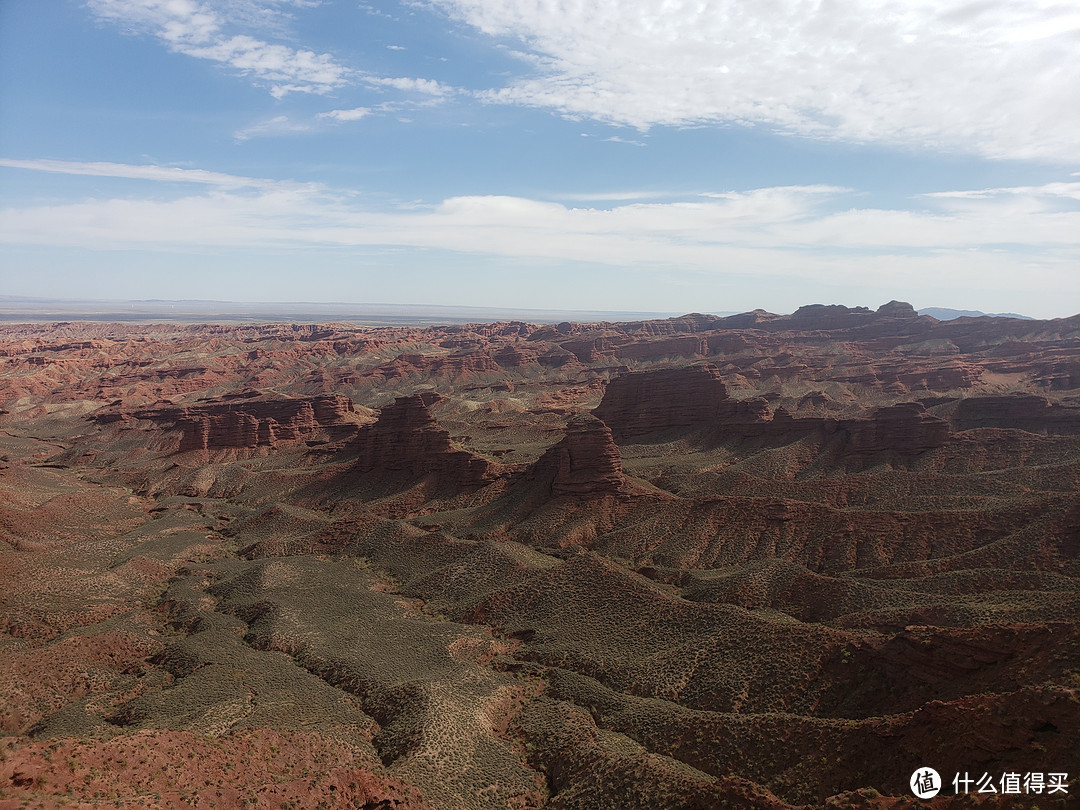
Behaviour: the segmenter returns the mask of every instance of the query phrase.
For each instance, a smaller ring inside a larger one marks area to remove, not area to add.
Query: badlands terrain
[[[509,808],[708,808],[1068,806],[1080,796],[1080,319],[965,318],[943,323],[894,301],[877,309],[807,306],[786,317],[763,312],[622,323],[537,325],[517,322],[422,328],[293,325],[24,324],[0,326],[0,807]],[[952,796],[955,773],[1067,772],[1068,794]],[[919,766],[934,767],[948,783],[939,797],[919,803],[907,783]]]

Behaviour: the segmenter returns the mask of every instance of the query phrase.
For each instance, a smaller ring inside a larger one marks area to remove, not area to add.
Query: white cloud
[[[251,0],[231,0],[225,3],[212,4],[195,0],[88,0],[89,7],[98,18],[123,26],[133,33],[148,33],[160,39],[172,51],[226,65],[270,88],[277,99],[291,92],[325,93],[346,83],[353,72],[329,55],[269,42],[246,33],[230,33],[229,28],[255,25],[261,20],[274,20],[280,17],[270,3]],[[314,3],[293,0],[292,5],[307,7]]]
[[[1060,0],[982,0],[774,0],[767,2],[660,0],[570,3],[560,0],[431,0],[453,16],[494,37],[512,38],[534,73],[480,95],[488,101],[552,108],[564,114],[646,129],[651,126],[709,123],[762,124],[786,132],[845,141],[964,151],[993,158],[1045,159],[1075,164],[1080,151],[1080,6]]]
[[[233,136],[236,141],[243,142],[255,137],[279,136],[307,132],[313,128],[309,123],[294,121],[285,115],[279,115],[267,120],[256,123],[235,132]]]
[[[359,120],[371,114],[372,110],[366,107],[358,107],[350,109],[340,109],[323,112],[318,114],[316,118],[323,119],[329,119],[341,122],[347,122]]]
[[[712,277],[739,274],[856,285],[875,281],[885,286],[896,283],[1006,290],[1029,288],[1034,279],[1061,302],[1071,298],[1080,307],[1079,247],[1080,211],[1075,203],[1075,182],[977,192],[949,191],[918,199],[933,207],[912,210],[850,207],[860,197],[849,190],[826,186],[781,187],[712,193],[678,201],[613,203],[602,207],[571,207],[554,202],[507,196],[461,196],[427,207],[413,205],[379,210],[365,207],[354,194],[318,187],[159,167],[4,160],[4,167],[172,181],[179,179],[209,186],[206,192],[163,200],[157,195],[7,209],[0,213],[0,243],[103,249],[141,249],[174,252],[225,247],[254,250],[371,247],[431,248],[512,259],[588,262],[638,272]]]
[[[5,167],[64,174],[173,182],[195,183],[218,186],[226,188],[265,187],[280,185],[277,181],[239,176],[197,169],[189,169],[152,165],[135,165],[104,162],[83,162],[42,159],[26,160],[0,159],[0,166]]]
[[[622,143],[639,147],[645,147],[646,143],[642,141],[630,139],[625,139],[619,136],[611,136],[603,140],[606,142]]]
[[[961,191],[932,192],[922,195],[928,198],[941,200],[1006,198],[1022,196],[1031,197],[1062,198],[1076,200],[1080,200],[1080,182],[1059,182],[1046,184],[1036,187],[1032,186]]]
[[[456,88],[441,83],[435,80],[407,77],[369,77],[364,80],[373,86],[388,87],[409,92],[416,92],[437,97],[446,96],[456,92]]]
[[[551,196],[560,199],[584,202],[604,202],[651,199],[680,196],[684,196],[675,192],[659,190],[630,190],[624,191],[577,193],[578,192],[552,194]]]

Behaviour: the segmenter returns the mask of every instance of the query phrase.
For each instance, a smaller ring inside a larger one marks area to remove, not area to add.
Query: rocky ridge
[[[181,431],[177,452],[235,449],[275,449],[283,445],[319,440],[342,440],[355,434],[359,428],[357,412],[351,398],[339,395],[328,395],[305,398],[265,397],[254,391],[184,406],[165,405],[150,409],[126,410],[121,407],[96,414],[94,419],[102,424],[146,420],[156,423],[166,429],[177,428]]]

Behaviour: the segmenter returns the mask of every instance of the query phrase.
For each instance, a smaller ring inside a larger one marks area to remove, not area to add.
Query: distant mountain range
[[[1031,317],[1014,313],[985,313],[981,311],[969,310],[959,310],[947,308],[933,307],[929,307],[917,310],[919,315],[928,315],[942,321],[952,320],[961,317],[1003,317],[1028,320],[1034,320]]]
[[[404,324],[418,325],[519,320],[537,323],[619,321],[662,319],[685,314],[674,312],[649,312],[540,309],[363,303],[297,302],[238,302],[203,300],[92,300],[58,299],[0,295],[0,321],[24,320],[157,321],[193,322],[203,321],[246,322],[275,321],[309,322],[332,321],[359,322],[374,325]],[[1012,313],[992,313],[936,307],[918,309],[918,315],[929,315],[942,321],[965,317],[1003,317],[1032,320],[1029,316]],[[733,311],[715,311],[712,315],[727,316],[739,314]]]

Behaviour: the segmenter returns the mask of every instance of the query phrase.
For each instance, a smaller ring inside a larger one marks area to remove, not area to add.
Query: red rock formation
[[[539,358],[540,364],[552,368],[558,368],[571,369],[576,367],[580,368],[581,364],[575,355],[560,346],[553,346]]]
[[[500,366],[508,368],[519,368],[537,362],[540,356],[540,351],[532,346],[516,344],[510,344],[495,352],[493,358]]]
[[[684,334],[702,332],[718,328],[718,323],[721,319],[716,316],[697,313],[691,313],[686,315],[660,320],[638,321],[604,325],[609,326],[614,325],[628,333],[654,336]]]
[[[1019,393],[999,396],[971,397],[960,401],[953,417],[954,424],[959,431],[979,428],[1013,428],[1040,434],[1080,434],[1080,410],[1053,403],[1041,396]]]
[[[950,434],[948,422],[926,413],[922,403],[902,403],[877,409],[869,417],[841,421],[838,426],[849,434],[845,451],[860,454],[887,451],[906,453],[918,453],[944,445]]]
[[[848,328],[864,324],[873,318],[874,314],[867,307],[858,307],[850,308],[840,305],[831,305],[813,304],[802,306],[786,319],[787,328],[796,328],[802,330],[828,330]]]
[[[532,470],[531,477],[551,480],[551,493],[555,496],[577,496],[628,493],[630,489],[621,469],[621,455],[610,430],[602,421],[593,416],[584,415],[576,418],[568,424],[564,438],[541,457]]]
[[[385,471],[405,474],[413,478],[434,474],[452,484],[466,487],[483,485],[497,477],[499,465],[467,451],[454,448],[448,432],[440,427],[427,407],[442,399],[436,394],[419,394],[400,398],[381,409],[377,422],[362,428],[350,446],[359,453],[354,469],[361,473]]]
[[[939,367],[908,369],[897,368],[888,375],[882,375],[882,382],[899,384],[906,390],[950,391],[971,388],[981,379],[982,369],[976,365],[961,363],[948,363]]]
[[[249,392],[187,407],[170,406],[134,411],[108,411],[95,415],[95,420],[102,423],[131,419],[152,421],[166,425],[179,427],[183,432],[177,451],[268,448],[323,437],[334,440],[346,438],[358,431],[354,405],[349,398],[337,395],[290,399],[261,397],[257,392]]]
[[[909,303],[894,300],[880,306],[876,311],[875,315],[879,317],[884,317],[906,319],[913,319],[919,317],[918,314]]]
[[[738,425],[763,423],[771,417],[767,404],[762,400],[741,401],[730,400],[718,369],[712,363],[687,367],[626,374],[612,380],[608,385],[601,403],[592,413],[608,425],[617,441],[673,429],[728,428]]]
[[[607,386],[602,402],[592,413],[611,428],[612,433],[618,441],[667,429],[706,427],[715,423],[728,396],[727,391],[718,369],[710,363],[688,367],[627,374],[611,380]]]
[[[785,443],[816,432],[826,439],[839,434],[844,434],[843,453],[861,455],[879,452],[895,452],[905,454],[916,454],[944,445],[950,435],[949,424],[944,420],[927,413],[922,403],[908,402],[876,409],[869,416],[846,419],[816,416],[795,418],[782,408],[777,409],[771,422],[760,427],[760,434]]]
[[[616,343],[603,336],[566,341],[561,344],[562,348],[571,353],[582,363],[590,363],[608,360],[614,360],[616,356]]]
[[[618,347],[615,351],[615,357],[619,359],[632,359],[637,360],[654,359],[666,357],[686,357],[705,356],[709,354],[709,347],[705,338],[696,336],[685,336],[635,341]]]
[[[465,373],[488,372],[498,372],[501,368],[491,356],[483,352],[474,352],[467,354],[457,354],[434,358],[419,354],[403,354],[391,361],[371,371],[365,376],[389,379],[418,375],[459,375]]]

